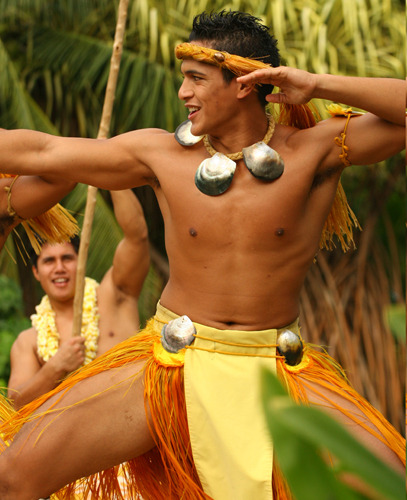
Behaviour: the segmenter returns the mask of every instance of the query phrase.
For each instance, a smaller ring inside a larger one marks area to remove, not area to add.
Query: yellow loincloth
[[[188,425],[194,461],[204,491],[213,498],[223,500],[272,499],[271,473],[273,466],[273,449],[261,402],[261,390],[259,382],[260,366],[276,372],[276,348],[277,330],[254,331],[220,330],[194,323],[197,331],[197,337],[185,353],[184,378]],[[161,327],[178,316],[159,305],[157,309],[156,322]],[[298,332],[298,324],[293,324],[288,327]]]

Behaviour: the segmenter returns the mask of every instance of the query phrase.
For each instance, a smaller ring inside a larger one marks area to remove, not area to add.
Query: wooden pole
[[[97,139],[104,139],[108,137],[114,100],[118,77],[123,47],[123,42],[125,30],[129,0],[120,0],[118,10],[118,16],[115,33],[113,48],[107,85],[101,119]],[[96,201],[97,188],[89,185],[87,195],[87,200],[79,250],[74,302],[74,310],[72,336],[77,336],[81,334],[82,318],[82,308],[84,292],[86,266],[92,226]]]

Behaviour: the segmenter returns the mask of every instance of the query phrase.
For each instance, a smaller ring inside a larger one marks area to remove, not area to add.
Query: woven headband
[[[255,70],[267,68],[271,66],[259,60],[247,58],[221,51],[189,43],[181,43],[175,47],[175,54],[178,59],[192,58],[200,62],[211,64],[223,69],[227,69],[236,75],[241,76],[250,73]]]

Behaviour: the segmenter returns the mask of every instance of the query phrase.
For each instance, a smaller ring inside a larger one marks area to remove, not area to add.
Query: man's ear
[[[238,87],[237,92],[237,97],[238,99],[242,99],[246,97],[255,91],[255,85],[251,84],[250,85],[241,83],[237,83]]]
[[[34,276],[37,281],[40,281],[37,268],[33,265],[32,267],[32,271]]]

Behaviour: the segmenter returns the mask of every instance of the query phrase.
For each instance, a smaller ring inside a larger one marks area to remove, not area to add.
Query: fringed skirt
[[[219,330],[195,323],[197,336],[191,345],[176,354],[169,353],[161,346],[160,335],[162,326],[178,316],[158,304],[156,315],[139,334],[123,342],[69,377],[55,389],[14,413],[6,401],[0,401],[1,437],[7,443],[45,400],[54,394],[66,392],[78,382],[108,369],[144,360],[144,386],[145,404],[151,415],[150,421],[157,446],[143,455],[122,464],[66,486],[52,496],[52,500],[73,498],[108,500],[128,498],[150,500],[184,499],[244,500],[248,498],[281,500],[292,499],[274,458],[272,443],[268,433],[261,403],[259,372],[261,365],[276,372],[295,401],[307,403],[310,393],[314,393],[320,402],[341,412],[349,419],[383,442],[405,463],[405,441],[381,414],[351,388],[341,369],[332,358],[308,345],[304,346],[302,361],[297,366],[289,366],[276,351],[278,330],[253,331]],[[349,405],[340,406],[326,397],[328,392],[351,404],[357,411],[349,411]],[[299,334],[298,323],[286,327]],[[126,496],[123,495],[123,483],[126,483]]]

